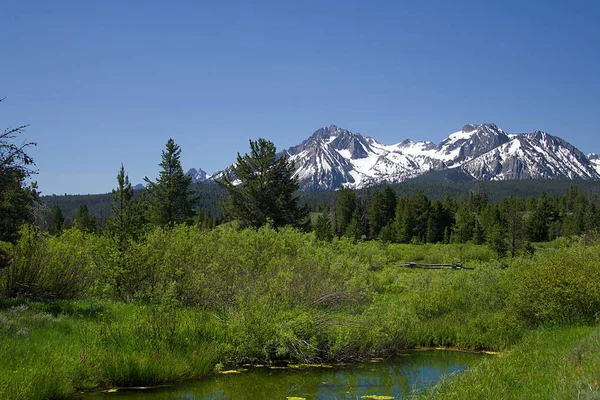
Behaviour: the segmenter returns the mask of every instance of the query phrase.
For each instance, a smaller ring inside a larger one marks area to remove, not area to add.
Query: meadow
[[[128,386],[148,386],[194,378],[245,364],[278,362],[323,363],[351,362],[371,357],[387,357],[414,347],[443,347],[501,352],[456,378],[445,381],[422,396],[449,398],[559,398],[581,395],[591,397],[600,395],[598,323],[600,315],[600,242],[589,238],[560,238],[537,248],[536,254],[501,260],[487,246],[470,244],[387,244],[377,241],[356,241],[345,238],[319,242],[314,233],[303,233],[291,228],[242,230],[224,224],[210,231],[182,225],[171,229],[156,228],[145,233],[144,240],[119,244],[107,236],[70,229],[57,236],[48,236],[26,227],[15,245],[4,245],[12,260],[1,274],[0,334],[0,397],[10,399],[72,398],[82,391]],[[407,260],[428,263],[460,263],[471,269],[429,270],[401,267]]]

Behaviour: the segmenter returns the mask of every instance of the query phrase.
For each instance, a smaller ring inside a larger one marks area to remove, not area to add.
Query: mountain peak
[[[469,124],[463,126],[460,131],[452,133],[438,145],[428,141],[415,141],[406,139],[394,145],[385,145],[370,137],[348,131],[336,125],[323,126],[301,143],[279,153],[294,162],[295,168],[294,176],[298,178],[301,191],[318,191],[335,190],[342,186],[361,188],[382,183],[394,183],[432,173],[442,173],[444,177],[452,176],[471,177],[478,180],[533,179],[587,179],[600,180],[600,156],[593,154],[586,156],[573,146],[564,140],[541,131],[525,134],[508,134],[494,123]],[[190,170],[189,174],[204,179],[212,180],[218,173],[212,177],[200,170]]]
[[[335,125],[329,125],[331,126],[319,128],[311,135],[308,140],[317,140],[321,139],[325,140],[333,138],[342,135],[346,134],[350,134],[350,132]]]
[[[461,131],[465,133],[474,131],[475,130],[478,128],[478,125],[472,124],[467,124],[466,126],[465,124],[461,130]]]

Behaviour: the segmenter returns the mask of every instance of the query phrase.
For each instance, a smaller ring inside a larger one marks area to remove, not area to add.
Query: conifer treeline
[[[85,204],[81,205],[72,224],[80,230],[89,232],[104,229],[121,242],[139,237],[146,227],[167,226],[184,223],[196,225],[203,229],[211,229],[222,221],[237,221],[239,226],[257,228],[268,223],[277,228],[288,224],[304,230],[314,230],[319,240],[332,240],[334,236],[397,243],[462,243],[487,244],[501,256],[512,256],[534,250],[530,243],[548,241],[561,236],[579,235],[600,229],[600,195],[592,191],[583,192],[574,184],[561,194],[524,197],[511,194],[495,202],[491,202],[482,185],[476,185],[474,190],[458,199],[446,192],[444,196],[432,199],[422,191],[407,195],[389,185],[374,189],[357,191],[343,188],[336,192],[330,204],[312,204],[313,222],[308,224],[308,205],[300,206],[293,164],[282,158],[276,157],[276,150],[272,143],[262,139],[256,142],[250,141],[251,153],[243,156],[238,155],[237,166],[218,183],[229,193],[229,203],[221,202],[221,213],[227,219],[216,221],[213,211],[202,207],[198,197],[191,189],[191,178],[183,173],[179,160],[181,149],[170,139],[162,156],[160,175],[155,183],[146,178],[147,190],[139,199],[134,196],[134,192],[122,165],[117,178],[118,187],[113,192],[112,215],[104,225],[91,215]],[[46,228],[50,234],[58,234],[66,224],[61,208],[54,205],[50,211]]]
[[[488,244],[501,255],[507,254],[514,257],[518,253],[531,250],[530,242],[545,242],[561,236],[580,235],[600,228],[600,197],[591,193],[583,193],[575,186],[570,187],[564,194],[551,196],[544,193],[527,198],[511,195],[496,203],[491,202],[484,192],[470,192],[458,200],[447,195],[441,200],[432,200],[422,192],[411,195],[398,196],[389,185],[361,196],[355,191],[343,188],[338,191],[334,204],[330,209],[325,210],[315,226],[319,239],[328,239],[322,226],[328,225],[336,236],[358,239],[375,239],[396,243],[461,243]]]

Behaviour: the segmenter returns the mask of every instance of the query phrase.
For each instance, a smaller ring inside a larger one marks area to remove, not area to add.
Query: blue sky
[[[371,136],[388,145],[408,138],[438,142],[467,123],[493,122],[512,134],[540,129],[564,138],[586,153],[600,150],[600,1],[217,1],[54,1],[0,0],[0,97],[7,97],[0,107],[0,128],[30,124],[24,137],[39,143],[32,153],[39,169],[38,184],[43,193],[107,193],[115,186],[117,173],[122,161],[133,183],[158,176],[160,154],[170,136],[181,146],[183,168],[200,167],[212,173],[234,162],[236,153],[248,151],[248,139],[268,138],[281,150],[302,141],[318,128],[332,124]]]

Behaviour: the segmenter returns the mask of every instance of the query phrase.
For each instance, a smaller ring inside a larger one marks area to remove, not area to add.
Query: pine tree
[[[144,177],[147,186],[147,196],[148,218],[151,223],[156,226],[172,226],[176,224],[189,222],[192,218],[194,214],[194,206],[198,199],[193,197],[190,188],[192,178],[188,175],[184,174],[180,161],[181,150],[171,137],[166,144],[166,149],[161,153],[162,159],[160,164],[161,170],[155,183]]]
[[[522,198],[511,195],[500,202],[499,207],[500,215],[503,223],[506,240],[506,247],[510,253],[511,258],[515,257],[518,251],[522,249],[524,244],[524,227],[522,213],[524,209],[524,202]]]
[[[351,189],[346,188],[342,186],[337,193],[335,203],[335,232],[338,237],[341,237],[345,235],[348,225],[357,206],[356,192]]]
[[[331,220],[328,214],[322,214],[324,213],[318,215],[313,228],[315,232],[316,240],[322,241],[331,242],[333,238],[333,234],[331,224]]]
[[[556,228],[560,226],[560,221],[557,221],[556,208],[553,201],[549,196],[542,192],[535,203],[535,209],[530,214],[525,223],[528,240],[535,242],[540,242],[549,240],[553,236],[552,232],[557,230]],[[554,229],[550,229],[553,225]]]
[[[277,157],[276,149],[272,142],[261,138],[256,141],[250,140],[250,153],[242,156],[238,153],[237,161],[229,172],[217,183],[226,189],[228,193],[228,202],[224,204],[224,211],[227,218],[238,221],[242,227],[249,227],[258,228],[268,223],[277,228],[288,225],[304,229],[310,225],[308,206],[298,206],[299,198],[296,193],[299,188],[298,179],[293,177],[295,165],[284,157]]]
[[[216,225],[215,219],[209,211],[205,210],[199,210],[196,215],[194,225],[198,226],[202,230],[209,230],[213,229]]]
[[[485,231],[479,221],[477,217],[476,216],[475,221],[473,228],[473,235],[472,240],[473,244],[480,245],[484,243],[485,241]]]
[[[48,232],[52,235],[57,235],[63,230],[65,223],[65,219],[61,209],[57,204],[56,204],[51,207],[50,212],[49,219]]]
[[[95,217],[90,214],[86,204],[82,204],[79,208],[74,219],[73,224],[74,227],[84,232],[92,233],[98,231],[98,225]]]
[[[376,191],[370,198],[367,210],[367,218],[369,229],[369,234],[370,238],[377,238],[382,228],[388,224],[394,219],[395,215],[397,199],[394,190],[389,186],[388,185],[382,190]]]
[[[134,193],[132,186],[122,164],[117,177],[118,187],[112,191],[113,199],[113,203],[111,206],[114,215],[109,218],[106,223],[108,233],[114,240],[118,242],[121,250],[123,250],[128,240],[137,238],[141,229],[141,225],[136,210],[136,202],[133,197]]]
[[[357,206],[353,213],[350,221],[346,228],[345,236],[349,238],[357,240],[362,238],[364,233],[360,210]]]
[[[25,142],[19,145],[13,143],[17,135],[22,134],[27,125],[14,128],[10,128],[0,132],[0,241],[15,241],[18,236],[19,227],[23,224],[32,220],[32,207],[39,195],[35,183],[26,186],[26,179],[37,172],[31,168],[34,164],[33,160],[26,152],[29,147],[37,145],[33,142]],[[4,101],[0,97],[0,102]]]
[[[431,208],[431,203],[428,197],[421,191],[418,191],[410,200],[409,212],[413,215],[414,226],[413,227],[413,235],[417,238],[418,242],[422,243],[426,241],[428,224]]]
[[[427,225],[427,236],[426,241],[429,243],[438,243],[444,241],[444,222],[445,218],[443,206],[442,206],[441,202],[436,200],[432,205],[430,214]]]
[[[395,228],[394,230],[397,236],[397,242],[402,243],[410,243],[414,235],[414,230],[415,222],[414,215],[411,211],[411,198],[407,196],[403,196],[397,201],[396,214],[394,222]]]
[[[455,224],[453,229],[454,237],[457,243],[465,243],[472,240],[475,223],[475,215],[471,210],[471,206],[468,202],[461,205],[456,213],[455,218]]]

